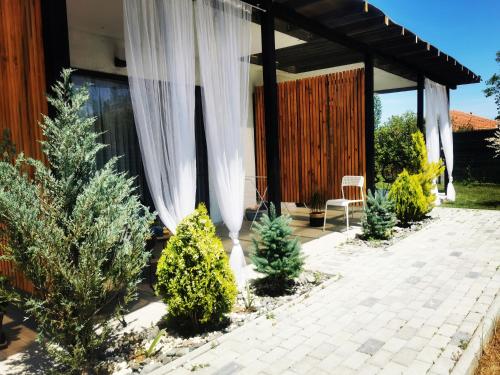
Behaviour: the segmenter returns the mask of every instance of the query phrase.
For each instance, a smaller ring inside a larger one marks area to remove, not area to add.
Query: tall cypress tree
[[[44,137],[42,145],[48,164],[19,155],[15,163],[0,162],[0,217],[2,234],[7,242],[7,254],[34,285],[35,293],[23,299],[27,310],[36,320],[41,340],[64,373],[93,373],[99,353],[110,335],[110,320],[135,298],[142,271],[149,256],[144,250],[146,240],[149,236],[149,227],[154,217],[140,202],[134,191],[133,180],[115,169],[116,159],[112,159],[99,171],[96,166],[96,155],[105,146],[97,142],[98,134],[93,131],[95,119],[82,116],[82,108],[89,98],[88,89],[74,87],[70,78],[71,70],[64,70],[58,83],[52,89],[55,96],[47,98],[56,111],[55,118],[44,117],[42,126]]]

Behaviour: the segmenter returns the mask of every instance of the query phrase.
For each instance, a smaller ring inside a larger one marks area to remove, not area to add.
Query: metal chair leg
[[[347,204],[345,207],[346,224],[347,228],[347,233],[349,230],[349,207]]]
[[[325,209],[324,220],[323,231],[325,231],[326,222],[326,218],[327,214],[328,205],[325,205]]]

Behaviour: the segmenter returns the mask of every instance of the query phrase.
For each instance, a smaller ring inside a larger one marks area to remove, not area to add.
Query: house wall
[[[31,157],[44,160],[39,141],[42,137],[42,132],[38,124],[42,119],[42,113],[47,113],[47,102],[45,96],[46,88],[43,43],[42,38],[42,27],[41,4],[39,0],[0,0],[0,7],[0,130],[3,134],[3,129],[10,129],[12,140],[16,147],[16,152],[23,152]],[[0,261],[0,273],[10,277],[15,287],[29,292],[33,290],[32,286],[22,274],[16,271],[12,263],[5,261]],[[0,254],[2,251],[2,242],[0,238]]]
[[[40,0],[23,1],[13,0],[1,0],[0,5],[0,87],[2,91],[0,98],[0,129],[8,128],[11,132],[12,140],[15,144],[18,152],[22,151],[29,156],[39,159],[43,158],[39,141],[43,135],[38,123],[42,118],[41,114],[47,112],[47,102],[45,96],[46,89],[41,17]]]

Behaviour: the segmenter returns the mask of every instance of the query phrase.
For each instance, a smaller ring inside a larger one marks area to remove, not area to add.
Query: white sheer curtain
[[[449,180],[446,190],[446,198],[451,201],[455,201],[455,191],[452,183],[453,179],[452,175],[453,169],[453,144],[452,127],[449,114],[449,102],[446,87],[430,80],[426,78],[425,83],[426,109],[426,142],[429,161],[436,162],[440,159],[440,138],[442,143]],[[439,198],[435,201],[439,204]],[[435,191],[437,194],[437,187]]]
[[[194,209],[196,189],[196,161],[194,119],[195,93],[195,46],[193,4],[191,0],[124,0],[125,49],[131,96],[137,132],[148,185],[157,211],[162,222],[174,233],[178,223]]]
[[[251,7],[238,0],[196,0],[196,25],[203,98],[204,119],[209,160],[209,172],[213,182],[222,218],[229,230],[233,245],[230,258],[230,263],[240,291],[247,279],[244,273],[245,259],[239,240],[239,233],[242,223],[244,211],[244,146],[243,142],[244,130],[248,120],[249,72],[251,48]]]

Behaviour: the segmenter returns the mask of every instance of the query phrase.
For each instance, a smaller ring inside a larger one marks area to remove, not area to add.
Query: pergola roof
[[[367,54],[372,55],[377,67],[415,81],[420,74],[453,88],[457,85],[480,82],[480,77],[461,64],[454,58],[444,53],[409,30],[391,20],[384,12],[365,1],[359,0],[274,0],[273,5],[277,30],[306,41],[308,43],[276,50],[277,68],[294,73],[299,73],[358,62],[362,62]],[[253,63],[261,63],[261,56],[257,55],[253,57]],[[258,6],[263,0],[244,0]]]

